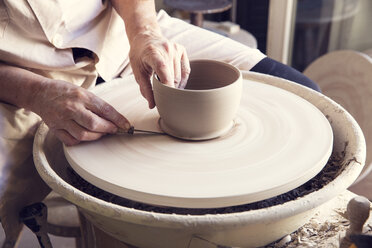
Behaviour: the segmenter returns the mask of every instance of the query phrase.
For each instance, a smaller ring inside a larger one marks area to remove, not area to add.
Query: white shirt
[[[95,0],[0,0],[0,60],[25,68],[45,76],[63,80],[87,87],[92,86],[97,75],[96,70],[106,81],[120,74],[124,76],[131,74],[131,68],[128,64],[129,43],[126,37],[123,22],[107,1]],[[31,159],[24,161],[32,156],[32,140],[40,119],[37,115],[29,111],[4,103],[0,103],[0,179],[8,177],[6,181],[1,181],[5,186],[0,188],[0,200],[9,204],[0,207],[3,211],[5,206],[23,207],[19,204],[37,199],[33,194],[40,194],[44,189],[40,183],[41,180],[36,173]],[[163,10],[158,13],[158,21],[164,36],[173,41],[184,45],[190,59],[206,58],[224,61],[232,64],[243,70],[249,70],[258,62],[266,56],[256,49],[252,49],[225,37],[189,24],[178,19],[169,17]],[[97,61],[86,57],[74,62],[72,47],[86,48],[95,53]],[[13,232],[20,223],[12,211],[7,217],[2,219],[2,223],[7,234]],[[31,193],[22,191],[22,201],[14,201],[14,187],[6,187],[13,186],[17,180],[18,189],[33,184]],[[4,190],[11,189],[4,197]],[[0,211],[0,215],[7,213],[5,208],[5,212]]]
[[[77,70],[93,63],[97,71],[105,80],[109,80],[117,76],[128,63],[129,43],[126,36],[124,22],[112,7],[108,0],[28,0],[0,0],[0,60],[35,71],[41,70],[45,71],[62,72],[74,71],[75,75]],[[71,48],[84,48],[93,52],[96,56],[95,60],[86,58],[75,62]],[[91,68],[89,72],[96,73]]]

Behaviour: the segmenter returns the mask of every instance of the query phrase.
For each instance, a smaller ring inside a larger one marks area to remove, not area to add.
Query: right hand
[[[36,95],[33,105],[33,111],[39,115],[48,126],[51,131],[66,145],[75,145],[82,141],[89,141],[98,139],[105,134],[117,132],[118,128],[128,130],[131,126],[128,120],[110,105],[84,88],[74,85],[70,83],[58,80],[49,80]]]
[[[167,39],[157,32],[153,31],[139,32],[132,40],[129,55],[131,64],[135,78],[140,87],[140,92],[148,101],[149,108],[154,108],[155,104],[151,82],[151,78],[154,72],[158,75],[161,82],[172,87],[185,88],[190,72],[190,66],[186,51],[184,47]]]

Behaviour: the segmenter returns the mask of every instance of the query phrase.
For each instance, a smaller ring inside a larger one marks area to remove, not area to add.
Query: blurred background
[[[301,71],[318,57],[329,52],[337,50],[349,49],[359,51],[364,51],[372,48],[372,34],[371,30],[372,20],[372,1],[368,0],[277,0],[273,1],[267,0],[232,0],[232,8],[218,13],[208,14],[204,14],[204,19],[215,22],[230,21],[239,25],[240,29],[247,31],[256,39],[258,49],[272,57],[270,53],[277,42],[282,42],[278,36],[270,37],[270,23],[273,23],[276,32],[280,34],[287,31],[285,39],[286,55],[287,59],[275,58]],[[157,9],[165,9],[169,14],[188,20],[190,12],[181,10],[170,6],[169,2],[181,2],[183,1],[157,0]],[[195,2],[204,2],[212,8],[215,3],[220,1],[201,0]],[[287,21],[278,27],[284,15]]]

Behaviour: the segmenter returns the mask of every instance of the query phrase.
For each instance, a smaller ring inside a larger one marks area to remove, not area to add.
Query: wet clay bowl
[[[218,247],[259,247],[270,243],[296,230],[308,221],[322,205],[346,190],[353,183],[360,173],[365,163],[366,149],[364,136],[359,126],[350,114],[338,104],[329,98],[319,93],[286,80],[266,75],[248,72],[243,74],[244,79],[271,85],[282,88],[302,97],[317,107],[328,119],[332,127],[334,135],[333,154],[343,154],[343,158],[337,166],[337,176],[318,190],[293,200],[288,201],[278,205],[252,210],[221,214],[189,215],[159,213],[125,207],[99,199],[79,190],[71,185],[69,176],[66,172],[68,164],[64,157],[62,146],[50,133],[46,125],[41,125],[36,135],[34,143],[34,161],[39,174],[50,187],[65,198],[78,206],[83,215],[97,227],[116,238],[139,248],[175,248]],[[126,87],[121,79],[101,85],[94,90],[97,95],[114,87]]]
[[[159,123],[162,130],[172,136],[189,140],[203,140],[216,138],[226,133],[232,128],[234,121],[233,121],[239,106],[242,92],[242,76],[240,71],[235,67],[229,64],[223,62],[211,60],[195,60],[190,62],[191,72],[185,89],[170,87],[160,82],[156,76],[153,77],[153,88],[155,101],[160,117]]]

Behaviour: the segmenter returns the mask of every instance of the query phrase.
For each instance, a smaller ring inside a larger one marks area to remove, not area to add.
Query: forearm
[[[110,105],[92,93],[81,87],[65,81],[50,79],[39,75],[27,70],[5,64],[0,62],[0,101],[15,105],[32,111],[39,115],[48,126],[51,131],[63,142],[67,145],[71,145],[76,144],[82,141],[96,140],[106,133],[115,133],[120,128],[127,131],[131,126],[128,120]]]
[[[140,87],[141,94],[146,98],[149,104],[149,108],[155,108],[155,103],[152,88],[151,78],[154,72],[159,77],[161,82],[172,87],[177,87],[184,88],[186,84],[190,70],[189,61],[184,47],[167,39],[162,34],[157,19],[154,0],[111,0],[113,6],[124,21],[127,35],[130,44],[129,59],[136,80]]]
[[[25,69],[5,64],[0,61],[0,101],[4,102],[20,107],[28,109],[34,111],[33,106],[35,99],[37,94],[41,89],[50,79],[41,76]]]
[[[141,33],[145,34],[148,32],[161,34],[161,32],[157,22],[156,15],[155,5],[153,0],[111,0],[112,4],[115,9],[125,22],[126,31],[129,41],[132,42],[137,34]]]

